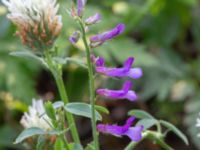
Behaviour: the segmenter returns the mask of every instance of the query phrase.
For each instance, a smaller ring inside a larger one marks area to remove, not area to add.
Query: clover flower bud
[[[51,48],[53,45],[55,40],[58,36],[61,30],[62,26],[62,19],[60,15],[57,15],[58,10],[59,6],[56,2],[56,0],[6,0],[2,0],[2,1],[7,7],[10,13],[6,16],[17,26],[18,30],[16,34],[21,38],[22,43],[30,48],[35,49],[44,49]]]
[[[52,130],[51,121],[51,119],[46,115],[44,106],[43,101],[44,100],[37,100],[33,99],[32,102],[32,106],[29,106],[29,111],[25,113],[24,114],[21,119],[20,122],[24,128],[26,128],[37,127],[45,130],[46,131]]]

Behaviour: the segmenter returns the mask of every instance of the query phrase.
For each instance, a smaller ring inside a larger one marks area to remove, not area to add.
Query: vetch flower
[[[17,35],[19,35],[23,43],[24,44],[29,47],[33,49],[42,49],[51,48],[55,40],[58,36],[61,30],[62,26],[62,19],[60,15],[57,15],[58,10],[59,6],[60,5],[56,4],[56,0],[6,0],[2,0],[2,1],[7,7],[10,13],[6,16],[17,26],[18,30]]]
[[[33,99],[32,102],[32,106],[29,106],[29,112],[24,113],[24,114],[21,119],[20,122],[23,126],[25,128],[38,127],[45,130],[46,131],[52,130],[51,119],[46,115],[44,106],[43,101],[44,100],[37,100]]]
[[[77,15],[80,17],[82,17],[84,9],[85,9],[85,5],[87,1],[88,0],[77,0]]]
[[[124,63],[123,67],[119,68],[109,68],[105,67],[104,63],[104,59],[101,57],[99,57],[97,61],[96,59],[96,72],[103,74],[107,76],[116,77],[129,77],[135,79],[136,79],[140,78],[143,74],[142,69],[140,68],[131,68],[134,61],[134,58],[133,57],[129,57]],[[99,66],[99,61],[101,62]]]
[[[96,14],[90,17],[85,20],[86,25],[90,25],[98,23],[101,19],[101,15],[98,13],[96,13]]]
[[[80,37],[80,32],[76,31],[69,37],[69,41],[73,44],[76,44],[78,41]]]
[[[109,40],[121,34],[125,29],[125,25],[121,23],[116,26],[116,27],[109,31],[95,35],[95,36],[90,37],[90,41],[91,43],[90,42],[91,47],[96,47],[101,45],[108,40]]]
[[[97,126],[97,130],[100,132],[114,135],[115,136],[121,137],[122,136],[127,136],[133,141],[137,142],[142,139],[142,134],[143,126],[139,126],[131,127],[131,126],[133,123],[135,119],[135,117],[130,117],[126,122],[126,124],[122,126],[114,125],[98,124]]]
[[[97,93],[98,94],[105,97],[112,99],[128,99],[130,101],[135,101],[137,98],[137,96],[135,92],[131,90],[130,90],[132,86],[132,85],[131,81],[126,81],[123,86],[121,90],[115,90],[103,89],[99,89],[96,91]]]

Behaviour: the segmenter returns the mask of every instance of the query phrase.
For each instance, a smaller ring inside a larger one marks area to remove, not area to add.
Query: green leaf
[[[160,123],[164,126],[172,131],[184,141],[186,145],[190,145],[189,144],[187,137],[176,127],[172,124],[163,120],[160,120]]]
[[[82,146],[83,145],[77,144],[75,143],[73,146],[73,150],[84,150]]]
[[[56,101],[58,102],[55,102],[52,104],[54,109],[58,109],[62,107],[64,107],[64,102],[60,101]]]
[[[108,109],[102,106],[96,105],[95,104],[95,109],[101,112],[108,114],[110,113]]]
[[[134,117],[143,119],[145,118],[150,119],[155,119],[153,116],[146,112],[142,110],[135,109],[128,112],[128,114],[132,116],[136,116]]]
[[[20,134],[16,139],[14,143],[15,144],[17,144],[21,142],[27,138],[32,137],[30,136],[40,135],[44,135],[45,133],[45,131],[39,128],[33,127],[34,128],[30,128],[26,129],[20,133]]]
[[[143,129],[146,130],[150,128],[158,122],[157,120],[153,119],[144,118],[144,119],[139,120],[136,125],[141,125],[145,128]]]
[[[64,144],[62,140],[59,138],[58,137],[54,145],[54,150],[64,150],[65,148],[64,149]]]
[[[18,57],[28,58],[32,58],[43,64],[45,64],[45,61],[41,58],[32,53],[33,52],[27,51],[14,51],[16,52],[11,52],[10,55]]]
[[[45,103],[45,109],[46,113],[52,120],[56,120],[56,116],[54,108],[51,102],[49,101]]]
[[[87,144],[87,148],[86,146],[85,150],[95,150],[94,142],[90,142],[92,143]]]
[[[68,61],[74,63],[86,69],[88,68],[86,64],[78,59],[73,58],[69,58],[69,57],[65,59]]]
[[[71,113],[79,116],[83,116],[88,118],[92,118],[91,105],[83,103],[69,103],[64,106],[65,110]],[[101,122],[102,118],[101,116],[96,110],[95,114],[96,116],[96,120],[100,120]]]

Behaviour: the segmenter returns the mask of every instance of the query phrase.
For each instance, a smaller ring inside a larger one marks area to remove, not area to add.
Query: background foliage
[[[112,28],[119,22],[124,22],[127,26],[125,34],[94,50],[95,54],[106,57],[106,64],[120,66],[128,56],[135,56],[135,66],[143,67],[144,75],[139,81],[134,81],[134,88],[139,94],[140,98],[136,104],[121,101],[116,104],[109,101],[97,101],[102,105],[107,106],[111,112],[111,116],[105,116],[105,122],[114,122],[123,121],[126,117],[126,112],[132,108],[141,108],[149,112],[158,118],[165,119],[176,125],[188,135],[191,143],[191,147],[187,147],[180,141],[171,134],[167,140],[177,149],[200,149],[200,142],[196,135],[199,131],[195,127],[196,119],[200,109],[200,93],[200,73],[199,69],[200,63],[200,1],[196,0],[102,0],[88,0],[87,14],[92,14],[97,11],[103,15],[103,21],[99,24],[91,28],[92,33],[97,33]],[[18,38],[14,36],[15,28],[6,17],[6,8],[0,4],[0,105],[0,150],[11,148],[20,149],[20,146],[12,145],[12,142],[21,129],[19,122],[22,112],[26,111],[33,97],[42,97],[47,100],[58,99],[57,92],[53,79],[43,67],[31,59],[23,59],[10,56],[9,53],[13,51],[25,49]],[[59,55],[75,57],[83,60],[84,55],[82,42],[78,43],[79,50],[69,44],[68,38],[76,26],[65,10],[70,7],[69,1],[60,0],[60,11],[63,16],[63,27],[62,34],[59,38],[56,43],[59,47]],[[71,64],[67,64],[64,75],[71,101],[81,100],[88,101],[87,90],[87,71],[79,68],[75,65]],[[115,79],[111,80],[101,76],[97,76],[96,87],[120,87],[122,82]],[[91,137],[89,124],[88,120],[77,119],[81,124],[80,132],[84,143],[89,141]],[[121,149],[127,143],[127,139],[119,139],[121,145],[112,137],[106,137],[107,141],[101,138],[101,144],[108,148],[111,143],[117,143],[115,147]],[[154,145],[150,145],[148,149],[154,149]],[[138,149],[142,148],[140,145]]]

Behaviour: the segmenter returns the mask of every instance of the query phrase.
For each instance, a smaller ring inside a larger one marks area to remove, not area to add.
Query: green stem
[[[82,36],[84,44],[86,50],[87,60],[88,68],[89,84],[90,101],[91,106],[92,118],[91,120],[92,126],[93,139],[94,139],[95,150],[99,150],[98,133],[97,135],[96,124],[95,107],[95,97],[94,80],[93,67],[91,61],[90,51],[91,51],[90,47],[87,41],[85,29],[85,26],[83,22],[81,21],[79,21],[81,28],[83,36],[82,34]]]
[[[67,94],[62,76],[62,70],[61,66],[59,69],[58,65],[55,66],[52,61],[52,59],[49,53],[47,51],[46,55],[47,63],[49,67],[49,69],[53,75],[57,85],[59,92],[60,95],[63,102],[66,104],[69,102]],[[80,144],[80,141],[77,129],[75,123],[74,117],[70,113],[66,113],[66,115],[69,126],[71,126],[71,128],[70,128],[73,139],[76,142],[74,143]]]
[[[172,148],[167,144],[165,143],[161,134],[161,133],[153,131],[150,131],[149,130],[145,131],[142,135],[142,139],[138,142],[130,142],[130,144],[123,150],[132,150],[142,141],[147,138],[148,139],[149,139],[156,142],[158,144],[164,149],[167,150],[173,150],[173,148]]]

